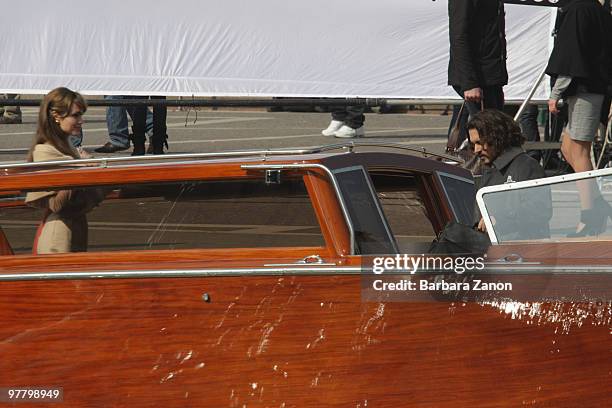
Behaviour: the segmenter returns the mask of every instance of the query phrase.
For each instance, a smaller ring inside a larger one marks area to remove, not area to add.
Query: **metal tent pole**
[[[528,95],[521,105],[516,114],[514,118],[515,121],[518,121],[525,108],[529,102],[530,102],[538,87],[541,83],[545,75],[546,67],[546,65],[542,70],[540,74],[532,87]]]

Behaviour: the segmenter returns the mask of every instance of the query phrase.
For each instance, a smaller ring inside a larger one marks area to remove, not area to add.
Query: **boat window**
[[[259,180],[246,181],[188,182],[157,184],[123,185],[112,188],[106,199],[88,214],[89,228],[89,251],[143,250],[152,249],[231,248],[286,247],[320,247],[325,245],[319,224],[304,184],[301,178],[283,180],[281,184],[266,185]],[[42,211],[29,208],[19,207],[15,208],[0,208],[0,224],[16,253],[31,253],[35,231],[42,217]]]
[[[355,232],[356,249],[359,254],[384,254],[397,253],[397,247],[383,212],[380,206],[368,175],[362,166],[356,166],[333,171],[337,180]]]
[[[37,225],[43,217],[44,211],[42,210],[24,206],[23,201],[26,195],[16,191],[14,194],[2,194],[0,197],[0,227],[4,235],[5,247],[4,255],[27,253],[31,253]]]
[[[425,206],[420,196],[417,176],[407,173],[371,172],[370,175],[383,210],[397,244],[400,253],[422,253],[427,251],[436,235],[433,226],[428,218]]]
[[[445,173],[437,173],[437,174],[447,198],[456,221],[465,225],[472,225],[473,221],[474,204],[476,200],[476,189],[473,181],[465,178]]]
[[[491,187],[481,190],[482,198],[480,205],[481,210],[491,222],[492,230],[489,235],[492,241],[499,243],[530,240],[551,240],[558,241],[582,239],[578,237],[572,237],[581,218],[580,191],[589,191],[593,193],[594,198],[593,215],[598,219],[589,239],[612,239],[612,226],[610,222],[612,198],[612,175],[575,180],[576,177],[584,177],[582,172],[574,175],[557,177]]]

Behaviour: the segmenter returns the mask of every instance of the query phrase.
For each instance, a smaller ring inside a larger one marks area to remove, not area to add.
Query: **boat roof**
[[[277,162],[288,161],[314,162],[351,153],[390,153],[435,160],[435,161],[455,166],[461,164],[462,160],[453,156],[433,152],[404,143],[392,143],[361,141],[350,141],[341,143],[310,147],[280,149],[246,150],[200,153],[113,157],[43,162],[0,162],[0,169],[6,176],[40,170],[49,170],[67,168],[74,168],[74,164],[106,168],[106,167],[136,165],[154,166],[165,164],[181,164],[232,163],[248,161],[273,161]]]

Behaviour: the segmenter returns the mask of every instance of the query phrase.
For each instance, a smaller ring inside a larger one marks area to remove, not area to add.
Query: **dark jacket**
[[[524,181],[539,178],[545,178],[545,173],[538,161],[527,155],[523,149],[519,147],[511,147],[505,151],[495,159],[490,167],[484,169],[481,181],[481,187],[497,185],[503,184],[509,181],[514,182]],[[511,180],[507,180],[510,175]]]
[[[492,195],[486,205],[494,210],[491,215],[496,219],[495,230],[500,240],[545,238],[549,236],[549,221],[552,216],[552,204],[550,190],[547,186],[533,189],[521,189],[500,194]],[[545,173],[539,162],[528,155],[519,147],[512,147],[505,151],[493,161],[493,165],[483,171],[480,187],[485,187],[546,177]],[[475,214],[475,224],[479,221],[482,215],[476,207]]]
[[[568,76],[573,78],[572,84],[564,96],[568,96],[581,92],[606,94],[612,81],[612,16],[595,0],[574,0],[562,9],[557,21],[558,31],[553,50],[546,71],[553,79],[560,75]]]
[[[507,85],[508,79],[506,64],[505,16],[503,0],[449,0],[449,18],[450,56],[448,74],[448,84],[466,90],[478,87],[497,86]]]

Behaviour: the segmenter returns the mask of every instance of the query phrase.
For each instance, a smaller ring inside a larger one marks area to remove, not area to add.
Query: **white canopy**
[[[448,40],[447,3],[443,1],[415,0],[311,0],[303,2],[283,0],[175,0],[171,2],[139,0],[70,1],[21,0],[10,4],[10,12],[0,14],[0,92],[23,93],[45,93],[56,86],[66,86],[86,94],[236,96],[435,98],[458,97],[447,84]],[[507,28],[510,80],[505,92],[508,99],[524,98],[548,59],[551,12],[548,8],[507,5]],[[545,97],[543,88],[536,96]]]

